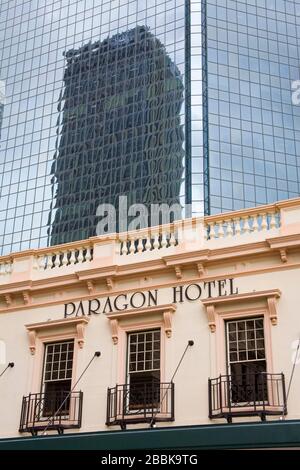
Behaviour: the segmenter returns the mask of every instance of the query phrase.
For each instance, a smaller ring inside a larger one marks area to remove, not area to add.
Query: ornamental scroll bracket
[[[52,336],[54,340],[56,336],[63,337],[64,333],[68,338],[71,335],[73,335],[78,344],[79,348],[82,349],[84,344],[85,328],[89,321],[89,318],[83,317],[81,318],[77,318],[58,320],[52,320],[33,324],[25,325],[28,334],[29,346],[30,353],[33,355],[36,353],[37,343],[38,339],[43,340],[43,338],[51,339]]]
[[[268,305],[268,310],[271,323],[274,326],[276,326],[278,322],[277,310],[276,305],[276,298],[275,296],[273,297],[268,297],[267,301]]]
[[[267,310],[271,323],[273,326],[277,325],[278,320],[277,309],[277,299],[281,297],[281,292],[278,288],[273,290],[261,291],[256,291],[243,294],[239,294],[222,297],[210,298],[201,302],[204,305],[209,327],[211,332],[215,333],[217,326],[217,316],[224,313],[223,307],[233,306],[235,314],[240,307],[244,311],[253,306],[253,301],[263,309]],[[228,309],[224,310],[228,312]]]
[[[110,322],[111,332],[113,344],[116,345],[118,344],[119,335],[118,332],[119,328],[118,327],[118,320],[116,319],[111,319]]]

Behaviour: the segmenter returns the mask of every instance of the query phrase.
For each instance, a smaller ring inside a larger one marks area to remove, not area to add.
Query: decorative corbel
[[[27,291],[23,291],[22,294],[25,305],[29,305],[31,303],[31,299],[30,295]]]
[[[112,278],[111,277],[107,277],[106,280],[107,288],[110,290],[112,290],[114,286],[114,283]]]
[[[79,348],[82,349],[84,344],[84,336],[85,324],[81,323],[78,323],[76,326],[77,336],[77,340]]]
[[[94,292],[94,285],[92,281],[87,281],[87,288],[89,292],[89,293],[91,296]]]
[[[163,314],[164,327],[165,331],[167,337],[170,338],[172,334],[172,312],[170,311],[165,311]]]
[[[4,294],[4,296],[7,306],[10,307],[12,305],[13,301],[11,294]]]
[[[285,263],[288,261],[287,257],[287,253],[285,249],[280,249],[280,257],[282,262]]]
[[[32,355],[34,355],[36,351],[36,331],[34,330],[30,330],[32,331],[28,331],[29,344],[29,348]]]
[[[253,301],[261,303],[262,309],[266,310],[268,306],[268,313],[272,325],[277,325],[277,312],[276,299],[280,298],[282,292],[278,289],[270,289],[272,290],[259,291],[255,291],[241,294],[237,294],[221,297],[207,299],[202,301],[202,303],[206,310],[206,313],[210,329],[213,334],[216,330],[217,316],[220,313],[219,308],[227,305],[231,305],[235,306],[235,311],[238,311],[241,307],[242,303],[249,307]]]
[[[204,265],[201,263],[197,263],[197,268],[199,276],[200,277],[202,277],[204,275],[205,271]]]
[[[271,324],[274,326],[276,326],[278,321],[277,311],[276,304],[276,297],[269,297],[267,298],[268,308]]]
[[[89,322],[89,318],[85,317],[77,317],[74,318],[54,320],[49,320],[37,323],[26,325],[25,326],[27,330],[29,342],[29,348],[32,355],[34,355],[36,350],[36,344],[38,338],[42,339],[46,336],[47,338],[56,337],[58,329],[62,328],[66,328],[66,334],[71,334],[73,338],[77,340],[79,348],[83,348],[84,342],[85,327]]]
[[[118,320],[116,319],[111,319],[110,322],[111,331],[113,343],[115,345],[119,344],[118,343]]]
[[[180,266],[177,265],[174,267],[175,271],[175,272],[177,279],[182,279],[182,271]]]
[[[211,332],[214,333],[216,330],[216,320],[215,316],[216,314],[214,305],[207,305],[206,307],[205,305],[208,321],[209,327]]]

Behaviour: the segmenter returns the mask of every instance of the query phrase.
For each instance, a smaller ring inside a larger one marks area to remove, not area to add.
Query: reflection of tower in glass
[[[109,203],[118,208],[119,195],[127,195],[129,205],[134,203],[155,204],[165,203],[169,204],[178,203],[183,174],[184,137],[180,116],[184,92],[182,77],[178,69],[167,54],[163,45],[147,28],[141,26],[100,42],[90,43],[77,50],[70,50],[65,54],[67,62],[64,77],[64,88],[59,105],[61,116],[55,159],[52,167],[53,203],[49,219],[49,236],[51,245],[87,238],[96,234],[96,211],[99,204]]]
[[[5,83],[4,81],[0,81],[0,140],[1,138],[1,131],[3,118],[5,101]]]

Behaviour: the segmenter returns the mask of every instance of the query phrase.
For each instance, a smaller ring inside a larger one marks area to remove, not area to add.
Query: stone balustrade
[[[74,246],[68,247],[65,250],[63,245],[52,250],[38,250],[41,252],[34,256],[34,269],[39,270],[47,270],[70,266],[75,265],[80,265],[83,263],[88,263],[92,261],[93,257],[93,250],[92,246],[84,244],[84,245],[79,244]]]
[[[205,218],[205,231],[206,239],[209,240],[235,237],[264,231],[268,231],[279,228],[281,223],[280,211],[276,205],[270,205],[247,210],[237,211],[234,213],[223,214],[215,216],[210,216]]]
[[[119,234],[120,256],[139,254],[163,249],[167,249],[175,246],[178,244],[178,240],[176,232],[176,224],[170,224],[170,225],[158,227],[143,229],[135,231]]]
[[[26,251],[0,257],[0,283],[7,282],[7,279],[14,279],[14,271],[18,279],[18,273],[31,270],[33,279],[42,273],[54,276],[65,269],[69,272],[75,272],[82,269],[105,266],[123,264],[132,259],[136,262],[144,259],[157,258],[182,251],[196,251],[200,249],[215,249],[227,246],[259,241],[297,231],[300,226],[300,197],[292,200],[284,201],[273,204],[232,212],[200,218],[196,218],[178,221],[166,225],[133,231],[90,238],[89,240],[64,244],[58,246]]]

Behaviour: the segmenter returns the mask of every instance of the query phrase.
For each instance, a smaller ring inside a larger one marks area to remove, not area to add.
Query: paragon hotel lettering
[[[150,307],[159,305],[159,292],[157,288],[156,290],[140,291],[127,294],[123,293],[113,297],[108,296],[100,299],[97,298],[86,301],[82,301],[74,303],[72,302],[65,304],[64,317],[93,315],[124,311],[128,309],[140,309],[146,307]],[[234,286],[234,278],[228,278],[200,283],[196,283],[185,286],[175,286],[170,288],[170,302],[175,303],[181,303],[185,301],[195,301],[201,299],[215,297],[219,297],[238,294],[238,288]]]

